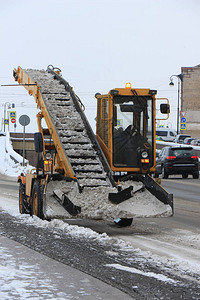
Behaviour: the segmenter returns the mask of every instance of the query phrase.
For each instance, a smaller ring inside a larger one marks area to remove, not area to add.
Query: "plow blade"
[[[123,190],[118,192],[119,193],[109,193],[109,196],[108,197],[109,201],[113,203],[114,204],[118,204],[124,202],[124,201],[129,199],[136,193],[140,191],[144,190],[145,187],[144,186],[140,188],[133,192],[133,186],[129,186],[129,187]]]
[[[159,200],[166,205],[169,205],[172,209],[172,213],[174,212],[173,203],[173,194],[169,194],[159,183],[155,182],[155,181],[151,176],[147,175],[143,176],[141,175],[137,175],[133,177],[135,177],[137,181],[141,181],[144,185],[147,190]]]
[[[132,197],[133,186],[131,186],[117,193],[109,193],[109,196],[108,197],[110,201],[114,204],[118,204]]]
[[[53,196],[64,208],[70,215],[75,216],[79,213],[81,212],[81,207],[79,206],[74,205],[70,199],[64,194],[62,194],[61,198],[60,196],[56,191],[53,191]]]

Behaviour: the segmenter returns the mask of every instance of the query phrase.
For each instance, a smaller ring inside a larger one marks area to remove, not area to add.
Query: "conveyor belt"
[[[98,144],[83,112],[76,98],[76,96],[67,82],[51,70],[46,71],[42,70],[36,70],[29,69],[24,70],[28,75],[32,79],[39,84],[41,94],[50,117],[59,138],[61,145],[65,151],[65,154],[73,169],[75,175],[78,180],[80,186],[85,187],[114,186],[115,184],[111,174],[111,171]]]

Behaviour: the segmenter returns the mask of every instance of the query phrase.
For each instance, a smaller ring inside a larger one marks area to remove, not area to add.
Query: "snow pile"
[[[80,194],[76,182],[54,181],[50,181],[47,187],[46,196],[47,201],[44,200],[45,208],[44,214],[46,218],[65,217],[70,218],[71,216],[61,207],[53,196],[53,191],[60,191],[61,196],[64,192],[74,204],[81,207],[81,213],[77,214],[79,218],[97,219],[103,219],[111,222],[116,218],[150,217],[170,216],[172,212],[171,207],[162,203],[148,191],[144,190],[135,194],[129,199],[119,204],[112,204],[108,199],[108,194],[111,192],[117,193],[116,189],[108,187],[84,188],[83,192]],[[131,182],[130,185],[133,185],[135,190],[140,189],[142,183]]]
[[[33,167],[29,165],[27,160],[25,160],[25,164],[27,164],[23,167],[22,165],[23,161],[23,157],[22,157],[17,153],[13,150],[10,140],[9,132],[8,134],[7,132],[6,136],[0,136],[0,150],[1,154],[0,161],[0,173],[11,177],[17,177],[22,172],[29,172]]]

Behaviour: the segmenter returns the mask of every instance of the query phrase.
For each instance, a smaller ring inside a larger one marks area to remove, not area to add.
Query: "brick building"
[[[194,137],[200,138],[200,65],[198,65],[194,67],[182,67],[181,70],[181,74],[183,75],[183,79],[181,87],[181,111],[186,112],[185,119],[186,117],[187,126],[187,130],[181,131],[183,133],[187,133]]]

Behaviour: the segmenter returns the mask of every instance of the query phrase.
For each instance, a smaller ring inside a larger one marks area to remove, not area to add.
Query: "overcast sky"
[[[135,88],[149,88],[158,90],[158,96],[169,97],[172,111],[172,117],[169,121],[176,128],[177,85],[169,88],[169,77],[173,74],[179,74],[182,67],[194,66],[200,64],[200,0],[39,0],[9,0],[5,1],[0,0],[0,33],[1,41],[0,60],[1,64],[0,71],[0,84],[13,83],[12,72],[14,67],[45,69],[50,64],[61,68],[63,76],[71,85],[86,107],[86,113],[94,129],[93,119],[96,115],[96,102],[94,96],[95,92],[107,93],[111,88],[124,87],[126,81],[130,81]],[[24,97],[25,91],[18,88],[0,88],[0,102],[1,106],[6,101],[14,101],[19,106],[25,101],[28,110],[35,105],[30,96]]]

